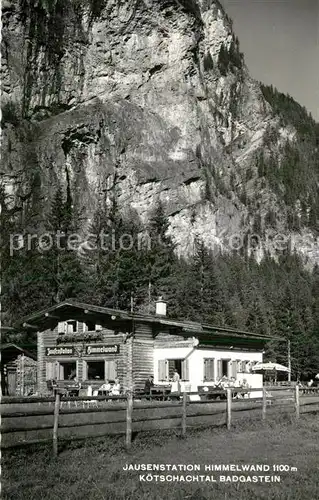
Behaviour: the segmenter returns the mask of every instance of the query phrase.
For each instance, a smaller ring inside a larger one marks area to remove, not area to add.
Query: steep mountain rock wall
[[[218,1],[206,0],[24,0],[18,1],[3,0],[3,109],[4,127],[2,176],[12,206],[16,206],[31,227],[38,228],[58,185],[70,182],[73,201],[82,215],[81,224],[84,232],[99,201],[116,195],[121,208],[132,206],[145,222],[151,207],[159,198],[165,206],[179,251],[185,253],[192,250],[194,237],[200,237],[209,245],[216,245],[227,250],[231,235],[253,231],[265,234],[287,233],[287,206],[280,195],[259,172],[256,157],[267,147],[279,165],[284,144],[300,140],[292,123],[283,123],[264,97],[260,85],[250,77],[229,19]],[[306,252],[305,237],[314,238],[307,219],[298,221],[298,232],[304,236],[297,240],[298,251]],[[318,258],[317,247],[307,254],[313,263]],[[276,215],[270,226],[265,222],[270,212]],[[292,208],[298,218],[298,201]],[[314,182],[319,182],[316,172]]]

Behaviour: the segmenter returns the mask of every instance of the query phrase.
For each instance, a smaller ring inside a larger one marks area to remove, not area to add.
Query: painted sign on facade
[[[46,356],[71,356],[75,355],[75,352],[74,347],[47,347],[46,350]]]
[[[107,354],[119,354],[120,350],[120,346],[118,345],[90,345],[86,346],[86,355]]]

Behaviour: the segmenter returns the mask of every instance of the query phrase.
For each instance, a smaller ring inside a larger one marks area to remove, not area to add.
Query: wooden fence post
[[[185,390],[184,389],[183,396],[182,415],[182,436],[185,436],[186,434],[186,427],[187,409],[187,394]]]
[[[299,391],[299,387],[297,384],[295,387],[295,402],[296,418],[299,419],[300,415],[300,404]]]
[[[127,402],[126,423],[126,449],[129,450],[131,446],[132,436],[132,423],[133,403],[133,392],[129,391],[127,395]]]
[[[55,404],[54,411],[54,415],[53,436],[53,456],[57,458],[58,452],[58,422],[59,418],[60,402],[60,395],[57,391],[56,394]]]
[[[231,427],[231,414],[232,396],[232,390],[229,388],[226,389],[227,393],[227,402],[226,406],[227,418],[227,429],[230,429]]]
[[[264,420],[266,419],[266,415],[267,399],[266,389],[264,386],[263,388],[263,393],[262,410],[262,420]]]

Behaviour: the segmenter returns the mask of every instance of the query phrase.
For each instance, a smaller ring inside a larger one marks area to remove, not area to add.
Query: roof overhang
[[[22,354],[33,359],[33,360],[37,360],[37,354],[34,352],[28,350],[21,346],[11,343],[7,343],[9,344],[0,344],[1,359],[3,363],[7,362],[9,358],[10,359],[13,359],[19,355]]]
[[[15,326],[17,328],[32,331],[41,331],[55,327],[58,322],[69,320],[67,319],[84,320],[86,317],[88,321],[94,318],[97,321],[112,321],[114,325],[122,324],[131,321],[131,315],[124,311],[120,311],[88,304],[70,301],[65,301],[46,309],[39,311],[19,320]]]
[[[54,328],[59,321],[64,321],[69,319],[82,320],[94,320],[109,328],[133,328],[133,323],[136,322],[152,324],[155,329],[159,330],[162,328],[169,332],[186,337],[197,337],[201,343],[214,341],[215,344],[217,340],[226,344],[232,342],[255,343],[264,344],[272,340],[282,341],[282,338],[268,335],[261,335],[228,327],[203,324],[195,322],[175,320],[166,317],[153,315],[148,315],[118,310],[110,308],[77,302],[70,299],[43,310],[34,313],[22,319],[15,324],[15,329],[32,331],[36,332]]]

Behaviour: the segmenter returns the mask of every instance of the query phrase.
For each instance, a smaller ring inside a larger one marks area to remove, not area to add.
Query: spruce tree
[[[73,207],[70,188],[68,182],[66,197],[64,200],[62,189],[58,186],[51,205],[51,209],[46,222],[46,228],[51,237],[48,240],[49,249],[43,248],[43,258],[45,262],[46,273],[50,280],[54,291],[53,298],[54,302],[59,302],[71,297],[77,297],[85,285],[83,272],[79,256],[78,242],[72,239],[72,234],[77,234],[78,224],[77,215]]]
[[[159,296],[163,296],[167,300],[173,303],[173,295],[172,291],[175,286],[176,276],[173,270],[176,264],[175,246],[172,239],[168,233],[169,222],[164,210],[163,204],[159,201],[151,212],[148,226],[149,250],[147,253],[147,270],[149,278],[149,282],[151,291],[150,296],[153,303]]]

